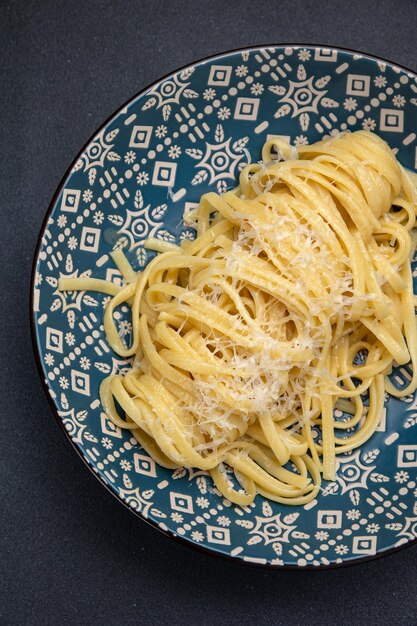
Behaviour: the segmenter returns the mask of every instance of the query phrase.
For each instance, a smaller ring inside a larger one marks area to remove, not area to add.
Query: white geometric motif
[[[317,527],[322,528],[333,529],[342,527],[342,510],[319,510],[317,516]]]
[[[72,440],[77,443],[81,443],[83,439],[83,434],[86,429],[86,425],[84,421],[87,415],[86,411],[80,411],[76,413],[73,407],[68,411],[59,411],[59,414],[62,419],[65,428]]]
[[[339,456],[336,480],[342,487],[342,494],[352,489],[362,488],[366,488],[367,484],[367,479],[370,474],[375,468],[375,466],[362,463],[359,449],[355,452],[345,457]]]
[[[188,99],[197,97],[198,93],[188,87],[190,83],[187,79],[193,74],[195,68],[191,67],[178,74],[160,83],[148,91],[147,96],[149,98],[142,108],[142,110],[148,110],[156,105],[156,109],[162,108],[163,119],[166,121],[170,118],[172,104],[179,104],[181,96]]]
[[[243,98],[241,97],[237,99],[236,104],[234,115],[233,118],[250,121],[255,121],[257,118],[260,100],[257,98]]]
[[[314,59],[317,61],[321,61],[336,62],[338,54],[337,50],[333,50],[325,48],[319,49],[321,48],[316,48],[314,55]]]
[[[194,166],[200,170],[194,177],[191,182],[192,185],[197,185],[204,181],[209,177],[209,184],[217,183],[217,189],[219,193],[223,193],[226,189],[226,180],[235,180],[236,176],[236,168],[241,169],[246,163],[244,160],[244,150],[249,138],[246,136],[239,139],[231,145],[232,138],[225,139],[224,131],[222,125],[218,124],[215,131],[215,143],[213,144],[206,142],[205,155],[201,150],[189,149],[185,150],[188,155],[200,162]]]
[[[417,467],[417,445],[415,444],[413,445],[399,445],[398,448],[397,467]]]
[[[230,545],[230,533],[229,529],[207,525],[206,529],[207,531],[207,538],[208,542],[213,543],[225,545]]]
[[[338,102],[330,98],[326,98],[327,90],[323,89],[330,82],[330,76],[326,75],[317,79],[313,76],[307,79],[307,72],[302,64],[298,66],[297,75],[298,81],[289,80],[287,89],[279,84],[273,85],[267,88],[273,93],[279,96],[280,107],[275,111],[274,118],[280,118],[285,116],[292,112],[291,117],[299,117],[300,125],[302,130],[305,131],[309,128],[310,113],[318,113],[318,105],[328,108],[335,108],[339,106]]]
[[[63,353],[63,331],[59,330],[48,327],[46,329],[46,347],[48,350],[52,350],[59,353]]]
[[[129,147],[138,148],[147,148],[149,145],[152,133],[153,127],[151,126],[141,126],[135,125],[132,130],[132,131],[129,143]]]
[[[158,229],[161,229],[163,217],[167,208],[166,203],[152,208],[150,204],[145,206],[142,192],[138,190],[135,196],[134,204],[138,211],[132,211],[126,208],[124,220],[121,216],[108,216],[108,219],[114,223],[119,227],[117,231],[119,238],[116,244],[118,246],[126,247],[130,250],[137,249],[147,237],[158,236]],[[163,230],[162,234],[166,233],[166,238],[175,241],[174,235],[167,236],[167,231]],[[141,246],[139,250],[146,253]]]
[[[171,187],[174,185],[176,173],[177,165],[176,163],[157,161],[154,168],[152,182],[153,185]]]
[[[298,514],[290,514],[283,519],[289,518],[287,523],[281,519],[281,514],[279,513],[271,517],[262,517],[256,516],[256,524],[254,529],[250,531],[250,534],[256,534],[262,537],[264,540],[265,545],[276,541],[286,543],[290,541],[290,535],[292,531],[296,530],[296,525],[292,525],[292,523],[298,516]]]
[[[156,476],[156,468],[155,461],[150,457],[138,453],[134,453],[134,461],[135,471],[138,473],[154,477]]]
[[[388,109],[383,108],[380,112],[380,130],[395,132],[403,132],[404,120],[404,113],[402,110]]]
[[[89,145],[75,165],[72,171],[77,171],[83,168],[83,171],[89,171],[89,182],[91,186],[94,182],[96,177],[96,168],[104,166],[106,159],[110,161],[116,161],[120,160],[120,155],[111,150],[114,146],[114,138],[119,134],[119,129],[113,129],[104,136],[105,130],[101,131],[93,141]]]
[[[174,492],[170,492],[170,500],[171,508],[174,510],[187,513],[194,513],[193,506],[193,501],[191,496]]]
[[[207,85],[225,86],[229,85],[232,72],[232,67],[228,66],[216,65],[212,65],[210,69],[210,73]]]
[[[123,434],[121,429],[108,419],[105,413],[101,412],[100,416],[101,428],[103,434],[108,435],[119,438],[122,438]]]
[[[83,227],[81,235],[80,250],[96,253],[98,251],[101,233],[100,229],[91,227]]]
[[[357,536],[353,537],[352,552],[353,554],[372,555],[376,554],[377,540],[377,536]]]
[[[348,95],[365,97],[369,96],[370,88],[370,76],[363,75],[349,74],[347,78],[346,94]]]
[[[65,212],[77,212],[80,200],[81,191],[79,190],[65,188],[63,192],[61,204],[61,210]]]
[[[88,396],[90,395],[90,378],[89,374],[72,369],[71,370],[71,386],[72,390],[80,394]]]

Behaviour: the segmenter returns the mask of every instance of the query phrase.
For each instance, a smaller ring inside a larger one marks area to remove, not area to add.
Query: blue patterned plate
[[[110,350],[103,335],[102,316],[106,297],[93,293],[60,293],[57,289],[58,276],[79,276],[88,273],[117,282],[122,279],[108,256],[114,245],[124,245],[135,268],[142,269],[152,256],[142,245],[148,235],[170,242],[194,237],[194,230],[183,223],[183,216],[209,189],[221,193],[234,186],[240,169],[251,160],[259,160],[261,147],[269,134],[286,136],[295,146],[346,130],[366,129],[375,131],[391,145],[404,167],[416,168],[417,78],[412,72],[362,54],[310,46],[277,46],[236,51],[207,59],[166,77],[134,97],[105,123],[72,164],[53,199],[42,230],[35,259],[32,290],[33,334],[40,371],[57,417],[77,451],[100,479],[124,504],[161,531],[207,550],[244,561],[279,566],[320,567],[368,558],[414,541],[417,536],[417,396],[400,401],[389,397],[376,433],[362,448],[340,457],[336,482],[326,483],[318,498],[304,506],[290,508],[257,497],[254,504],[245,508],[234,506],[215,492],[207,472],[181,469],[174,472],[158,467],[128,434],[108,422],[97,397],[100,380],[111,373],[122,372],[130,365]],[[119,316],[120,333],[130,339],[131,325],[124,309]],[[401,368],[396,375],[401,378],[409,374]]]

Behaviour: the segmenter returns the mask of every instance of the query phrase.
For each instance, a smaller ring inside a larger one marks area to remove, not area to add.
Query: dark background
[[[314,572],[270,571],[227,562],[191,550],[168,539],[134,517],[101,487],[71,450],[51,412],[36,371],[29,331],[28,295],[32,259],[41,222],[55,190],[72,159],[101,122],[133,94],[166,73],[202,57],[235,47],[286,42],[332,44],[367,51],[417,70],[417,3],[412,0],[332,0],[222,0],[207,2],[175,0],[70,0],[0,1],[0,179],[0,285],[0,327],[1,331],[0,390],[2,405],[0,420],[0,624],[9,624],[263,624],[417,624],[417,545],[377,561],[337,570]]]

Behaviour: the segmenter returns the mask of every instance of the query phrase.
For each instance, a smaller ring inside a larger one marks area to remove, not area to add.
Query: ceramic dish
[[[32,289],[32,327],[37,361],[56,416],[76,450],[100,480],[128,508],[160,530],[191,545],[241,561],[287,567],[324,567],[369,558],[413,542],[417,536],[417,398],[388,399],[377,432],[363,447],[339,458],[336,482],[326,483],[318,498],[303,507],[286,507],[257,497],[254,504],[244,509],[233,505],[213,492],[210,478],[205,472],[181,469],[174,472],[158,467],[129,434],[106,420],[97,395],[102,378],[129,366],[106,345],[102,323],[104,296],[93,293],[60,293],[57,289],[58,276],[79,276],[86,272],[118,282],[121,278],[108,255],[115,245],[124,245],[129,259],[137,270],[144,267],[152,255],[142,245],[148,235],[172,242],[194,237],[194,230],[182,223],[183,211],[195,205],[202,194],[212,189],[220,193],[235,185],[240,168],[250,160],[260,160],[260,149],[269,134],[286,136],[295,146],[346,130],[366,129],[374,131],[390,144],[403,166],[416,168],[417,80],[414,73],[387,62],[346,50],[287,45],[234,51],[204,60],[169,75],[136,95],[107,121],[81,151],[60,184],[44,221],[35,258]],[[129,339],[131,326],[124,310],[120,311],[120,332]]]

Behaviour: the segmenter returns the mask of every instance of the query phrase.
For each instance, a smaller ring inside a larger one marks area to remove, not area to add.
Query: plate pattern
[[[99,383],[110,373],[123,372],[130,364],[110,351],[103,334],[102,315],[107,298],[99,294],[57,292],[58,276],[93,276],[122,282],[108,254],[116,246],[123,246],[134,267],[141,270],[154,254],[144,249],[143,240],[150,235],[171,243],[196,236],[186,217],[206,190],[224,192],[235,185],[240,169],[249,162],[260,160],[260,149],[269,134],[284,135],[296,146],[347,130],[366,129],[375,131],[390,143],[405,167],[416,168],[417,81],[415,75],[390,64],[350,52],[306,46],[253,49],[218,56],[182,70],[154,85],[122,108],[90,142],[62,184],[44,230],[36,262],[33,298],[36,340],[45,380],[56,409],[68,435],[99,477],[119,498],[161,529],[216,552],[252,562],[276,565],[321,566],[371,556],[417,538],[417,397],[387,401],[377,432],[363,448],[340,457],[336,482],[326,483],[317,499],[303,507],[290,508],[258,498],[251,507],[236,507],[219,495],[206,472],[181,469],[171,472],[157,466],[129,434],[112,425],[106,418],[97,399]],[[116,313],[121,335],[130,341],[131,325],[126,307]],[[395,372],[399,383],[410,375],[406,367]]]

